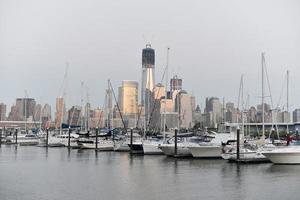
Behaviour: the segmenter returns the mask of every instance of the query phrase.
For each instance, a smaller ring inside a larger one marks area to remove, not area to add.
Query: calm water
[[[109,199],[132,200],[136,199],[149,200],[160,199],[164,200],[201,199],[252,199],[300,199],[300,166],[276,165],[269,164],[249,165],[242,165],[230,164],[222,160],[173,159],[162,156],[131,156],[126,153],[102,152],[95,154],[94,150],[87,151],[73,150],[69,151],[63,148],[51,148],[47,149],[36,147],[19,147],[2,145],[0,149],[0,200],[73,200],[82,199],[86,200]]]

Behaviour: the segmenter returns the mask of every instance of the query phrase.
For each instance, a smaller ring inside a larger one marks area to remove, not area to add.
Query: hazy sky
[[[288,68],[291,73],[290,102],[292,109],[300,106],[300,19],[300,0],[158,0],[5,0],[0,0],[0,101],[10,105],[14,102],[16,97],[24,97],[24,90],[38,101],[46,102],[55,105],[55,97],[62,95],[61,89],[66,62],[70,62],[67,94],[68,100],[67,104],[80,104],[80,84],[83,80],[89,89],[92,106],[102,106],[104,99],[104,91],[107,86],[107,78],[111,79],[116,91],[122,80],[141,80],[141,51],[147,42],[151,42],[152,46],[156,51],[156,82],[160,82],[162,72],[166,62],[166,49],[170,46],[170,75],[176,74],[183,79],[184,89],[195,95],[199,104],[204,105],[205,96],[217,96],[237,103],[240,75],[245,74],[245,94],[249,93],[251,104],[256,104],[260,99],[261,60],[260,55],[262,51],[266,52],[266,58],[274,103],[278,103],[285,74]],[[280,104],[284,105],[285,93]]]

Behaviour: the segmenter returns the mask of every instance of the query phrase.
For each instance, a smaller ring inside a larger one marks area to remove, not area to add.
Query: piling
[[[49,139],[49,129],[47,127],[46,132],[46,147],[48,147]]]
[[[16,129],[15,134],[15,144],[17,144],[18,131],[18,129]]]
[[[130,153],[132,153],[133,137],[133,128],[131,128],[130,137]]]
[[[69,126],[68,137],[68,149],[70,149],[70,142],[71,132],[71,128]]]
[[[240,158],[240,128],[238,128],[237,131],[237,148],[236,152],[237,156],[236,154],[237,162]]]
[[[175,143],[174,150],[174,156],[177,156],[177,139],[178,129],[175,129],[175,141],[174,145]]]
[[[99,150],[98,149],[98,127],[97,126],[96,131],[95,135],[96,133],[95,147],[95,151]]]
[[[3,128],[0,133],[0,147],[2,143],[2,136]]]
[[[271,136],[272,140],[272,144],[274,144],[275,136],[275,130],[273,128],[272,131],[271,135],[272,137]]]
[[[298,127],[296,130],[296,140],[298,143],[299,140],[299,136]]]
[[[115,135],[113,130],[111,130],[112,135],[113,145],[115,142]]]

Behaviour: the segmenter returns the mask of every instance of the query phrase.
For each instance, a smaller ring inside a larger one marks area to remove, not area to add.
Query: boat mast
[[[289,107],[289,70],[287,70],[287,113],[289,117],[288,116],[287,127],[287,133],[289,133],[289,124],[290,120]]]
[[[27,98],[26,100],[27,96],[27,92],[25,89],[24,107],[25,111],[24,110],[25,124],[25,132],[27,135]]]
[[[81,81],[81,109],[80,116],[81,120],[80,125],[81,130],[84,131],[86,130],[85,124],[85,120],[83,115],[84,111],[83,113],[84,107],[84,101],[83,97],[84,85],[84,81]]]
[[[265,53],[262,53],[262,64],[261,62],[262,66],[262,136],[264,140],[265,138],[265,128],[264,121],[265,123],[264,111],[265,107],[264,109],[265,105],[264,107],[264,73],[265,57]]]
[[[168,46],[167,51],[167,58],[166,69],[165,74],[166,72],[165,81],[165,96],[164,101],[165,99],[164,106],[164,114],[163,129],[163,141],[165,141],[166,137],[166,105],[167,99],[168,89],[167,91],[168,85],[168,72],[169,56],[169,52],[170,48]]]
[[[67,80],[68,72],[69,64],[67,61],[66,66],[64,78],[63,87],[63,94],[62,105],[61,109],[62,115],[61,113],[60,128],[60,134],[62,134],[62,126],[64,115],[64,111],[66,99],[66,94],[67,84]]]

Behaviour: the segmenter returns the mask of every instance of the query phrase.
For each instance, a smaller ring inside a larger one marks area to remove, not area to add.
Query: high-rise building
[[[172,79],[171,77],[170,84],[170,91],[172,92],[178,90],[182,90],[182,79],[178,78],[177,74],[176,76],[175,74]]]
[[[147,124],[150,118],[151,113],[153,109],[154,101],[154,95],[155,79],[154,75],[155,57],[155,50],[151,48],[151,44],[147,44],[145,48],[142,51],[142,74],[141,95],[141,105],[143,105],[145,109],[145,120]]]
[[[45,104],[42,109],[41,115],[41,119],[43,128],[49,128],[51,124],[51,108],[49,104]]]
[[[104,127],[104,113],[102,109],[100,108],[95,108],[93,112],[93,118],[92,116],[91,121],[90,128],[97,128]]]
[[[222,105],[219,99],[220,98],[214,97],[210,97],[212,98],[206,98],[206,102],[205,113],[206,115],[205,126],[216,128],[218,124],[222,122]]]
[[[79,106],[72,106],[72,107],[68,112],[68,122],[67,122],[69,126],[80,126],[81,124],[81,107]]]
[[[292,116],[293,114],[293,122],[295,123],[296,122],[300,122],[300,109],[296,109],[294,110]]]
[[[20,121],[22,120],[21,113],[20,115],[19,110],[16,105],[12,105],[14,106],[11,106],[11,110],[8,116],[8,120],[11,121]]]
[[[138,82],[136,81],[124,80],[121,87],[119,87],[119,103],[120,109],[123,115],[135,115],[138,111]]]
[[[123,116],[123,120],[125,120],[127,125],[127,127],[135,127],[136,122],[138,113],[138,81],[124,80],[121,87],[119,87],[119,104],[120,110]]]
[[[16,107],[20,116],[19,116],[21,120],[25,120],[29,118],[34,116],[34,112],[36,103],[34,99],[32,98],[17,98],[16,101]]]
[[[36,121],[41,121],[41,119],[42,105],[40,104],[36,104],[34,109],[34,113],[33,117],[34,115],[33,120]]]
[[[185,91],[183,90],[179,92],[176,98],[175,104],[179,104],[175,106],[178,110],[175,111],[179,112],[179,124],[180,128],[192,128],[193,126],[193,118],[192,97]]]
[[[165,89],[166,90],[165,86],[160,83],[158,84],[157,84],[154,90],[154,98],[156,99],[160,99],[164,97],[165,97],[166,93]]]
[[[59,97],[57,98],[56,99],[56,105],[55,122],[55,128],[57,128],[57,129],[61,127],[61,125],[64,121],[65,115],[65,106],[63,97]]]
[[[0,103],[0,121],[2,121],[6,120],[6,105],[4,103]]]

